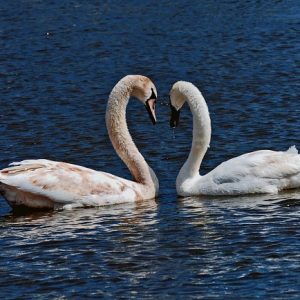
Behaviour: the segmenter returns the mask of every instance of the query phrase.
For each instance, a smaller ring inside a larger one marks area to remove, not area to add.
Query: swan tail
[[[298,151],[295,145],[294,145],[290,147],[289,148],[287,151],[287,153],[294,154],[298,154]]]

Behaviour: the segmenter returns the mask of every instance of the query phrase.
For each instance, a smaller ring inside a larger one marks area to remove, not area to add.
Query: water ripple
[[[45,158],[79,164],[130,178],[130,174],[114,152],[107,135],[104,120],[107,97],[115,82],[126,74],[138,73],[150,76],[158,88],[158,124],[155,128],[141,111],[140,103],[131,100],[127,113],[129,128],[138,146],[160,179],[160,198],[146,203],[69,211],[13,214],[2,198],[0,202],[0,294],[4,299],[37,298],[141,298],[254,299],[299,299],[299,240],[299,191],[270,196],[207,198],[176,198],[175,177],[188,154],[191,141],[192,121],[189,109],[183,108],[180,127],[174,131],[169,129],[169,88],[179,79],[191,81],[199,87],[207,100],[211,114],[213,131],[211,146],[203,162],[202,171],[203,175],[223,161],[243,153],[263,148],[283,150],[294,144],[299,147],[300,124],[299,119],[299,6],[297,1],[132,1],[126,2],[117,0],[100,2],[56,1],[24,1],[2,3],[1,13],[0,82],[1,95],[0,128],[0,166],[4,168],[9,162],[29,158]]]

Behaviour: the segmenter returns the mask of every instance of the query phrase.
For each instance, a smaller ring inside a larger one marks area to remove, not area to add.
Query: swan
[[[192,146],[188,158],[182,167],[176,179],[176,188],[178,195],[183,196],[214,195],[237,195],[261,193],[259,194],[270,193],[275,194],[282,190],[296,188],[300,188],[300,156],[294,145],[284,152],[267,150],[262,150],[249,153],[236,157],[222,163],[210,172],[203,176],[199,174],[200,165],[209,146],[211,137],[211,122],[207,105],[201,93],[196,86],[189,82],[181,81],[177,81],[173,86],[170,92],[170,101],[171,113],[170,126],[174,127],[178,126],[180,110],[184,103],[188,101],[193,117],[193,135]]]
[[[139,75],[128,75],[121,79],[111,91],[106,110],[106,123],[110,139],[116,152],[130,170],[135,181],[124,179],[108,173],[102,172],[63,162],[59,162],[43,159],[29,160],[13,163],[7,168],[0,170],[0,192],[7,201],[10,206],[44,209],[53,209],[61,207],[67,209],[85,206],[98,206],[122,203],[127,203],[155,198],[158,194],[158,180],[154,172],[148,165],[134,143],[128,130],[126,119],[126,109],[130,96],[137,97],[145,106],[154,125],[156,121],[155,108],[157,94],[156,88],[149,78]]]

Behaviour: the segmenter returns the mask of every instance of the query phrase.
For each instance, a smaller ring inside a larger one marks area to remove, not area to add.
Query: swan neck
[[[111,142],[115,150],[119,156],[127,166],[136,182],[149,186],[154,187],[157,179],[154,173],[138,150],[128,130],[126,119],[126,108],[130,97],[134,87],[134,80],[128,75],[124,80],[119,81],[110,94],[107,106],[106,115],[106,124]]]
[[[188,89],[184,95],[188,103],[193,116],[193,133],[192,146],[187,160],[181,169],[178,177],[183,180],[197,176],[199,176],[199,170],[204,156],[208,148],[210,143],[211,133],[211,122],[207,105],[200,91],[196,87],[192,86],[192,88]]]

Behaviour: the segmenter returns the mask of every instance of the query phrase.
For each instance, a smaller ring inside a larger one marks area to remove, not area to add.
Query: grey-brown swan
[[[12,164],[7,168],[0,171],[0,191],[3,196],[12,207],[23,206],[30,208],[53,208],[60,207],[69,208],[85,206],[96,206],[107,205],[151,199],[157,196],[159,185],[155,174],[136,147],[127,128],[126,117],[126,109],[130,96],[136,97],[145,105],[153,123],[156,123],[155,108],[157,93],[156,88],[149,78],[139,75],[128,75],[120,80],[110,93],[106,113],[106,124],[110,138],[115,150],[130,170],[135,181],[129,180],[110,174],[67,163],[52,161],[44,159],[26,160]]]

